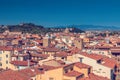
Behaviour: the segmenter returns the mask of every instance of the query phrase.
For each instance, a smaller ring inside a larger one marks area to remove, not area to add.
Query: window
[[[101,70],[103,69],[98,69]]]
[[[104,54],[104,52],[101,53]]]
[[[68,73],[67,69],[66,71],[65,69],[65,73]]]
[[[2,51],[0,51],[0,54],[2,54]]]
[[[8,67],[5,68],[8,69]]]
[[[18,54],[18,52],[15,52],[15,54]]]
[[[49,80],[54,80],[54,78],[49,78]]]
[[[2,66],[2,63],[0,63],[0,66]]]
[[[21,67],[17,66],[18,69]]]
[[[101,53],[100,51],[99,54]]]
[[[8,61],[6,61],[6,64],[8,64]]]
[[[2,61],[2,57],[0,57],[0,61]]]
[[[74,68],[70,68],[71,72],[73,69]]]
[[[82,64],[83,59],[84,58],[80,57],[80,61]]]
[[[64,59],[64,57],[60,58],[63,59]]]
[[[91,68],[88,69],[88,74],[90,74],[91,70]]]
[[[97,71],[97,73],[100,73],[100,71]]]
[[[6,58],[8,58],[8,55],[6,55]]]

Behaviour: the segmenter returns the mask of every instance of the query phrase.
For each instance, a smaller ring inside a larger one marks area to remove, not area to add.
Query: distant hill
[[[44,27],[40,25],[36,25],[32,23],[23,23],[25,24],[13,25],[9,25],[7,26],[8,30],[12,31],[10,32],[16,31],[20,31],[24,33],[35,33],[33,34],[41,33],[45,33],[51,31],[49,29],[45,28]]]
[[[59,27],[61,28],[56,28],[50,27],[52,28],[47,28],[43,26],[39,25],[36,25],[32,23],[22,23],[24,24],[14,25],[9,25],[5,26],[3,25],[0,26],[0,31],[1,33],[5,31],[6,30],[8,30],[12,32],[16,31],[26,33],[40,34],[42,34],[50,32],[61,32],[65,30],[65,28],[63,28]],[[82,30],[75,28],[70,32],[76,32],[76,33],[80,32],[84,32]]]
[[[75,33],[80,33],[84,32],[84,31],[76,27],[67,27],[63,26],[65,27],[51,27],[50,30],[52,30],[54,32],[62,32],[67,28],[69,28],[70,32]]]
[[[93,30],[102,31],[106,30],[113,31],[120,31],[120,27],[112,26],[107,26],[93,25],[70,25],[66,27],[73,27],[81,29],[82,30],[86,30],[84,31],[88,30],[93,31]],[[63,28],[67,26],[56,26],[59,27],[63,27]]]

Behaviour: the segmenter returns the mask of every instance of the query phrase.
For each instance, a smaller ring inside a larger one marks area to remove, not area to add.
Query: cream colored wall
[[[84,64],[88,64],[88,65],[92,66],[93,70],[93,73],[100,76],[106,77],[110,79],[111,77],[111,69],[108,67],[101,65],[103,64],[98,64],[97,61],[91,58],[89,58],[79,54],[76,54],[76,55],[78,58],[77,57],[75,62],[79,62],[79,57],[82,57],[83,58],[83,62]]]
[[[104,50],[94,50],[88,49],[84,51],[88,52],[92,51],[90,52],[93,53],[103,55],[110,57],[111,57],[110,53],[108,51]]]
[[[9,51],[2,51],[2,55],[1,53],[0,56],[2,59],[1,61],[2,65],[1,67],[4,69],[6,69],[6,67],[10,68],[10,63],[9,63],[11,59],[11,52]],[[6,64],[6,61],[8,61],[8,64]],[[5,56],[8,55],[8,57]]]

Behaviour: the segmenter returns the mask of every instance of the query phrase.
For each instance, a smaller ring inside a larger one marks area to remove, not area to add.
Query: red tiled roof
[[[28,56],[28,54],[18,54],[20,55],[13,54],[12,57],[19,57],[17,56],[21,57]]]
[[[82,53],[80,54],[90,58],[97,60],[99,60],[103,58],[103,56],[96,54],[90,54],[86,53]]]
[[[120,47],[114,47],[110,49],[112,53],[120,53]]]
[[[105,59],[105,57],[102,59],[104,62],[102,65],[112,68],[114,68],[117,64],[118,63],[114,60],[106,57]]]
[[[67,52],[62,52],[64,51],[60,52],[59,52],[54,55],[54,56],[59,57],[67,57]]]
[[[39,43],[43,43],[43,40],[34,40]]]
[[[58,52],[60,50],[58,48],[52,47],[48,47],[43,50],[46,52]]]
[[[66,64],[65,63],[64,61],[60,60],[55,60],[62,65]]]
[[[86,77],[78,79],[79,80],[111,80],[105,77],[99,76],[98,76],[92,73],[90,73],[88,77]]]
[[[11,64],[19,66],[28,66],[28,61],[11,61]],[[30,66],[34,65],[36,63],[30,62]]]
[[[13,50],[22,51],[22,48],[14,48],[11,46],[0,46],[0,50],[9,51]]]
[[[0,50],[9,51],[13,50],[14,49],[10,46],[0,46]]]
[[[38,74],[43,74],[44,72],[44,70],[40,71],[39,68],[35,67],[34,68],[30,68],[24,69],[19,71],[20,73],[28,76],[33,77]]]
[[[39,67],[39,68],[43,68],[44,72],[45,71],[56,69],[56,67],[46,65],[42,65],[40,66]]]
[[[74,77],[78,77],[84,74],[81,73],[79,72],[73,70],[73,71],[68,72],[64,74],[65,76]]]
[[[0,80],[30,80],[30,77],[22,74],[17,71],[9,70],[5,71],[4,71],[0,73]]]
[[[73,65],[80,68],[90,68],[91,66],[78,62]]]
[[[78,48],[73,48],[71,51],[72,54],[79,53],[77,52],[82,51]]]

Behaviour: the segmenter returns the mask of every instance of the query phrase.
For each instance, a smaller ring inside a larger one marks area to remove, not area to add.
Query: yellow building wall
[[[10,68],[11,55],[11,52],[9,51],[2,51],[0,52],[1,54],[0,53],[1,61],[0,61],[2,64],[1,68],[5,69]]]
[[[88,43],[90,42],[89,38],[83,38],[83,42]]]
[[[46,75],[44,74],[39,74],[37,75],[36,76],[36,80],[47,80],[46,77]],[[49,80],[49,79],[48,78],[48,80]]]
[[[14,70],[18,70],[16,66],[12,64],[10,64],[10,69]]]
[[[68,61],[72,62],[73,60],[73,56],[67,56],[67,61]]]
[[[63,80],[63,69],[61,68],[57,69],[51,70],[45,72],[45,80],[50,80],[48,79],[53,78],[53,80]]]
[[[64,75],[63,80],[76,80],[76,77],[69,77],[65,76]]]
[[[84,74],[84,77],[88,77],[88,69],[84,68],[81,69],[75,66],[74,65],[74,70]]]

